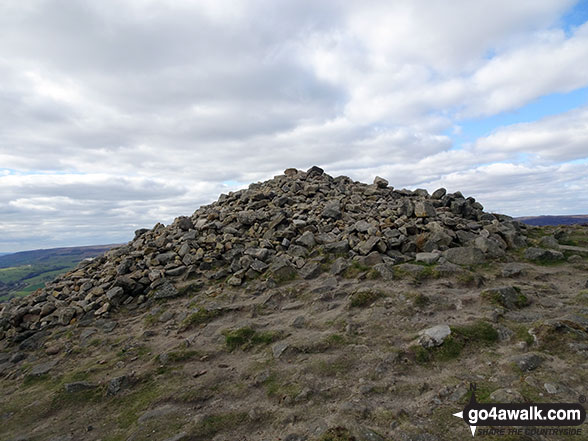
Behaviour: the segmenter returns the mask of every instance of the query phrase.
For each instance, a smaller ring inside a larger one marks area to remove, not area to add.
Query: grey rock
[[[415,260],[418,262],[422,262],[426,264],[433,264],[437,262],[441,256],[437,253],[417,253],[416,256]]]
[[[4,361],[6,362],[0,362],[0,375],[1,375],[7,372],[14,367],[12,363],[8,362]]]
[[[295,277],[297,273],[295,268],[286,260],[276,260],[270,265],[269,270],[274,278],[280,280],[278,281],[285,280],[289,280]]]
[[[330,269],[330,273],[334,275],[340,275],[345,272],[350,265],[348,261],[344,258],[342,257],[338,257],[332,264]]]
[[[285,342],[276,342],[272,347],[272,352],[273,356],[277,359],[281,357],[284,352],[288,349],[289,345]]]
[[[516,277],[522,275],[526,270],[525,264],[521,264],[516,262],[515,262],[505,264],[504,265],[501,271],[501,275],[506,278],[509,277]]]
[[[374,431],[362,425],[358,425],[354,428],[353,433],[357,441],[386,441],[383,437]]]
[[[156,289],[153,296],[154,299],[164,299],[176,297],[180,295],[180,293],[175,287],[175,286],[168,281],[166,281]]]
[[[394,279],[394,274],[393,265],[392,265],[385,263],[381,263],[374,265],[373,269],[378,272],[382,279],[386,281],[390,281]]]
[[[556,384],[550,383],[544,383],[544,388],[548,394],[556,394],[560,391],[560,387]]]
[[[176,253],[172,251],[167,251],[169,252],[162,253],[156,256],[155,260],[156,259],[160,265],[164,265],[174,260],[176,255]]]
[[[293,321],[291,325],[292,327],[300,329],[301,328],[305,327],[306,323],[306,318],[303,316],[297,316]]]
[[[364,220],[359,220],[354,224],[354,228],[360,233],[364,233],[368,232],[369,229],[373,227],[374,226],[370,223]]]
[[[190,218],[188,217],[182,216],[178,218],[177,223],[178,227],[182,230],[187,231],[194,228],[194,226]]]
[[[358,245],[358,250],[362,255],[366,255],[372,251],[376,246],[380,240],[382,238],[374,236],[371,236],[366,240],[362,242]]]
[[[443,252],[443,255],[449,262],[460,265],[473,265],[483,263],[485,259],[483,252],[477,248],[471,247],[459,247],[455,248],[451,248]]]
[[[313,233],[309,231],[305,231],[295,242],[296,244],[304,246],[308,248],[313,248],[316,244],[315,238]]]
[[[299,272],[301,277],[306,280],[315,278],[319,276],[321,272],[321,264],[318,262],[309,261],[311,262],[307,262]]]
[[[113,396],[118,394],[122,390],[130,386],[130,380],[128,376],[122,375],[124,376],[119,376],[111,379],[108,383],[107,390],[107,394]]]
[[[313,166],[306,171],[308,177],[322,176],[324,174],[324,170],[321,168],[317,166]]]
[[[562,252],[542,248],[530,247],[525,251],[524,256],[527,259],[533,261],[554,261],[563,260],[564,256]]]
[[[264,261],[268,258],[269,254],[269,250],[265,248],[250,248],[246,250],[245,250],[244,254],[252,257],[259,260]]]
[[[534,353],[524,353],[526,354],[516,355],[509,359],[518,366],[520,370],[524,372],[528,372],[537,369],[543,363],[544,359],[541,355]]]
[[[381,254],[377,251],[372,251],[366,256],[357,256],[353,259],[358,261],[363,265],[369,266],[373,266],[377,264],[383,263],[383,259],[382,254]]]
[[[179,276],[186,272],[187,268],[186,266],[180,266],[178,267],[166,270],[165,273],[166,276],[175,277]]]
[[[445,324],[441,324],[424,330],[419,333],[420,335],[418,342],[420,344],[424,347],[427,348],[439,346],[451,335],[451,330],[449,326]]]
[[[84,381],[82,381],[78,382],[66,383],[64,386],[66,393],[75,393],[89,390],[96,389],[97,385]]]
[[[373,184],[377,186],[375,187],[382,188],[386,188],[388,185],[388,181],[385,179],[378,176],[377,175],[374,179]]]
[[[490,394],[489,399],[491,402],[502,403],[520,403],[524,402],[524,398],[519,392],[513,389],[507,388],[502,388],[495,391]]]
[[[244,210],[237,213],[237,217],[240,224],[247,226],[253,225],[257,220],[257,215],[255,211],[249,210]]]
[[[40,312],[40,316],[41,318],[46,316],[50,314],[56,310],[56,307],[54,303],[46,302],[42,307]]]
[[[528,304],[527,298],[516,288],[512,286],[500,287],[490,288],[482,291],[481,296],[489,301],[497,303],[508,309],[520,308]]]
[[[558,249],[560,246],[557,240],[552,236],[545,236],[540,239],[539,244],[543,247],[553,249]]]
[[[239,286],[243,283],[243,279],[235,274],[228,279],[227,283],[232,286]]]
[[[501,248],[500,243],[492,238],[481,237],[477,237],[474,241],[474,246],[479,249],[484,253],[491,257],[500,257],[505,255],[505,251]]]
[[[414,204],[414,216],[421,218],[432,217],[436,216],[436,211],[433,205],[428,201],[419,201]]]
[[[321,215],[324,218],[339,219],[342,215],[339,202],[337,201],[332,201],[325,205],[324,209],[322,210]]]
[[[76,314],[76,310],[70,307],[66,307],[58,310],[57,315],[59,324],[64,325],[68,325],[74,317]]]
[[[260,273],[266,270],[269,266],[269,265],[258,259],[254,259],[252,263],[251,261],[250,268]]]
[[[16,352],[9,358],[9,362],[15,364],[23,360],[27,357],[27,354],[22,352]]]
[[[29,374],[33,376],[38,376],[43,375],[47,373],[57,365],[57,360],[51,360],[46,362],[38,364],[32,367],[32,368]]]
[[[339,241],[325,244],[324,247],[325,251],[329,253],[340,254],[346,253],[349,249],[349,245],[348,241],[344,239],[344,240]]]
[[[438,200],[443,198],[446,194],[447,192],[445,188],[439,188],[432,193],[431,198],[434,199]]]
[[[107,291],[106,295],[110,302],[115,301],[121,297],[124,293],[124,292],[123,288],[117,286]]]

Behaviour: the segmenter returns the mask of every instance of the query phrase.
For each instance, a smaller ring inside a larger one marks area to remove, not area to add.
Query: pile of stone
[[[507,249],[525,246],[524,226],[507,216],[487,213],[479,202],[458,192],[450,194],[441,188],[430,194],[425,190],[396,190],[384,179],[377,177],[371,185],[354,181],[344,176],[333,178],[315,166],[306,172],[290,169],[269,181],[251,184],[248,189],[221,195],[217,202],[199,208],[191,217],[179,217],[168,227],[158,223],[153,229],[140,229],[127,245],[113,249],[100,257],[82,262],[76,269],[59,277],[42,289],[23,299],[14,299],[0,306],[0,337],[20,341],[45,328],[102,317],[122,305],[132,308],[154,299],[180,296],[186,287],[211,280],[222,281],[232,286],[240,286],[258,278],[279,282],[299,277],[309,279],[317,276],[326,269],[338,276],[356,261],[391,275],[390,266],[415,260],[431,264],[438,261],[466,265],[476,264],[504,255]]]

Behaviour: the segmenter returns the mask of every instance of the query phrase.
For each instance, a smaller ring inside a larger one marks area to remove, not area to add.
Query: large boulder
[[[474,247],[458,247],[454,248],[451,248],[443,252],[443,255],[449,262],[460,265],[474,265],[484,263],[486,259],[483,252],[479,249]]]

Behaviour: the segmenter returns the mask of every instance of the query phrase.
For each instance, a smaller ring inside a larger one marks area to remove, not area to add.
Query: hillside
[[[297,441],[444,441],[470,438],[470,428],[451,414],[464,410],[470,382],[477,383],[477,399],[484,402],[576,402],[588,383],[588,230],[585,226],[532,228],[500,214],[485,213],[480,203],[459,193],[396,190],[380,177],[368,185],[343,177],[331,177],[315,166],[306,172],[290,169],[270,180],[221,197],[217,201],[171,223],[137,231],[132,241],[60,276],[45,288],[0,306],[0,439],[118,441],[278,440]],[[585,439],[580,437],[550,435],[549,440]],[[515,439],[544,440],[543,436],[528,435]],[[485,436],[486,441],[510,438]]]
[[[528,225],[541,226],[571,225],[582,224],[588,224],[588,215],[575,215],[565,216],[545,215],[543,216],[538,216],[520,217],[515,219]]]
[[[37,250],[14,253],[6,253],[0,256],[0,302],[6,301],[13,297],[27,295],[54,279],[58,275],[72,269],[83,259],[96,257],[116,245],[99,245],[97,246],[73,247]]]

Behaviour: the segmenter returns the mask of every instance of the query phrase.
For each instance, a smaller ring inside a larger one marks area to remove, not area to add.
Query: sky
[[[489,211],[513,215],[588,214],[588,0],[398,0],[353,2],[341,0],[100,0],[0,0],[0,252],[53,247],[127,242],[135,230],[189,214],[221,195],[273,177],[291,166],[305,170],[316,164],[333,176],[344,175],[370,184],[376,175],[386,178],[394,188],[445,188],[475,197]]]

